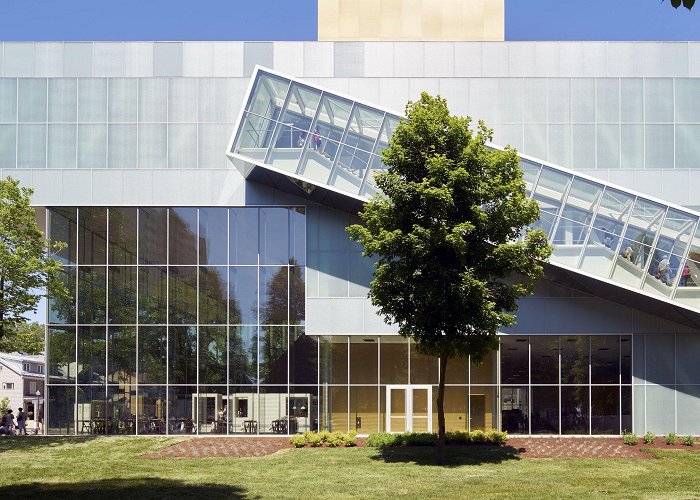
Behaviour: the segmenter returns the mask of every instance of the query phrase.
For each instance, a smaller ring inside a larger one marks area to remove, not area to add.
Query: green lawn
[[[0,438],[0,498],[69,498],[81,500],[94,497],[127,499],[146,498],[197,498],[201,500],[216,498],[368,498],[404,496],[411,498],[464,498],[477,495],[481,498],[588,498],[605,496],[615,498],[700,498],[700,450],[653,451],[658,460],[614,460],[592,459],[568,460],[520,459],[513,448],[496,449],[483,447],[448,448],[448,467],[434,467],[434,450],[426,448],[394,448],[382,452],[372,449],[290,449],[269,457],[242,459],[140,459],[140,454],[164,447],[176,439],[142,438]]]

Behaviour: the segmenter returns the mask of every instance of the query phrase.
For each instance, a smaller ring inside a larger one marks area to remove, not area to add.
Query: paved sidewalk
[[[677,445],[672,447],[659,443],[651,446],[643,445],[631,446],[623,444],[621,437],[601,438],[509,438],[506,445],[517,449],[522,459],[557,458],[613,458],[636,459],[653,459],[651,455],[644,452],[642,448],[689,449],[698,449]],[[194,438],[181,441],[156,452],[142,455],[142,458],[194,458],[217,457],[258,457],[272,454],[280,450],[292,448],[287,437],[217,437],[215,438]],[[364,438],[358,441],[358,446],[364,446]]]

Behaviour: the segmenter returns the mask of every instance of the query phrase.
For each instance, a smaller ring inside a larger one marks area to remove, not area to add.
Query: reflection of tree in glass
[[[293,257],[289,261],[290,267],[281,267],[269,281],[266,288],[266,299],[261,312],[261,324],[298,324],[303,320],[304,314],[305,284],[302,269]]]
[[[47,351],[47,369],[49,381],[53,383],[65,383],[69,378],[69,370],[75,366],[75,327],[59,327],[57,328],[49,328],[48,338],[49,348]]]
[[[226,324],[227,319],[226,302],[226,284],[217,268],[213,267],[200,267],[199,291],[200,295],[199,324]],[[223,267],[221,272],[226,272]]]
[[[226,327],[200,327],[199,336],[200,341],[199,358],[200,373],[199,384],[226,384]]]
[[[136,384],[136,336],[135,327],[109,327],[108,336],[108,383],[117,383]]]
[[[62,267],[56,274],[55,280],[62,286],[65,291],[64,293],[57,293],[49,289],[48,293],[49,323],[70,324],[74,324],[76,321],[75,296],[76,292],[76,284],[75,267]]]
[[[257,382],[257,336],[252,333],[254,326],[245,327],[241,326],[232,326],[230,330],[229,347],[230,352],[229,356],[231,384],[253,384]]]
[[[260,348],[260,382],[272,384],[287,384],[287,354],[288,350],[287,341],[288,326],[267,326],[259,330],[261,337],[259,342]]]
[[[139,293],[138,297],[139,307],[139,322],[149,324],[163,324],[167,322],[166,315],[166,304],[167,290],[166,271],[164,267],[141,267],[139,270]]]
[[[136,208],[109,208],[109,264],[136,264],[136,237],[137,233],[136,222]]]
[[[167,336],[165,327],[139,327],[138,333],[139,355],[138,363],[139,383],[147,383],[149,384],[166,382],[166,366]]]
[[[79,275],[78,298],[78,322],[84,324],[88,324],[105,323],[106,301],[106,276],[104,267],[88,267],[82,266],[78,268]]]
[[[108,284],[109,292],[109,323],[116,324],[135,324],[136,320],[136,267],[118,267],[114,266],[109,268],[109,280]]]
[[[569,367],[567,377],[568,380],[561,381],[564,383],[573,384],[588,384],[588,370],[589,366],[588,353],[588,337],[583,336],[577,337],[565,337],[564,352],[561,354],[566,357],[566,361],[562,361]]]

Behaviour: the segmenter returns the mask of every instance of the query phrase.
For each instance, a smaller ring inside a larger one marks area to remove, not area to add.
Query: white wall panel
[[[87,169],[85,170],[66,170],[56,171],[62,173],[62,204],[67,205],[71,204],[73,205],[90,204],[97,201],[93,199],[92,186],[92,170]]]
[[[123,174],[123,202],[126,206],[130,204],[137,205],[149,205],[153,203],[153,170],[137,170],[125,170]]]
[[[422,77],[425,75],[424,42],[395,42],[394,49],[394,76],[417,77]]]
[[[439,94],[447,100],[450,111],[454,114],[465,116],[469,115],[469,79],[463,78],[443,78],[439,80]]]
[[[348,78],[348,94],[353,96],[361,100],[364,100],[371,103],[379,103],[379,80],[375,78]]]
[[[394,43],[390,42],[366,42],[364,50],[364,73],[365,77],[389,77],[394,75]]]
[[[120,42],[111,42],[107,43],[97,42],[94,45],[94,61],[93,74],[97,77],[118,77],[123,76],[124,70],[124,44]]]
[[[558,77],[560,73],[559,47],[557,42],[543,42],[536,44],[535,55],[535,67],[536,75],[540,77]]]
[[[691,178],[689,170],[669,170],[662,173],[662,191],[661,198],[669,202],[682,205],[686,205],[690,203]]]
[[[514,77],[537,76],[536,69],[536,43],[532,42],[512,42],[508,44],[508,76]]]
[[[124,76],[129,77],[148,77],[153,76],[153,42],[126,42],[124,45]]]
[[[93,171],[92,183],[93,197],[93,203],[108,204],[118,205],[123,203],[123,179],[124,171],[113,169],[107,169],[105,170],[97,170]]]
[[[304,42],[304,77],[332,77],[334,73],[334,44],[331,42]]]
[[[482,43],[482,76],[487,77],[501,77],[508,76],[508,44],[500,43],[487,43]]]
[[[192,42],[183,44],[183,76],[189,77],[208,76],[212,76],[214,65],[214,48],[212,42]]]
[[[243,42],[213,42],[214,54],[213,76],[220,77],[243,77],[244,53]]]
[[[4,42],[3,73],[3,77],[31,77],[33,74],[33,43],[29,42]]]
[[[424,65],[425,63],[425,75],[431,77],[454,77],[455,67],[454,63],[455,59],[455,51],[453,42],[428,42],[424,44],[425,54]]]
[[[379,81],[379,104],[390,109],[399,111],[404,109],[406,103],[409,97],[409,80],[406,78],[381,78]]]
[[[285,74],[296,77],[301,77],[304,73],[304,42],[273,42],[273,55],[274,69]]]
[[[455,77],[478,77],[482,75],[482,43],[478,42],[455,42]]]
[[[419,99],[422,92],[425,91],[434,96],[439,94],[439,80],[436,78],[409,78],[409,94],[411,100],[415,101]],[[397,111],[403,111],[403,106],[402,108]]]
[[[63,76],[63,43],[59,42],[39,42],[34,44],[34,76],[39,77],[59,77]]]

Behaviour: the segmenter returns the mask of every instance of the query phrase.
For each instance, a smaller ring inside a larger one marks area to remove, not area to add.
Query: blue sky
[[[0,0],[0,39],[5,40],[315,40],[317,36],[317,0],[122,0],[111,2],[100,0]],[[683,8],[673,9],[668,0],[663,3],[659,0],[506,0],[506,40],[700,40],[700,2],[691,13]]]

